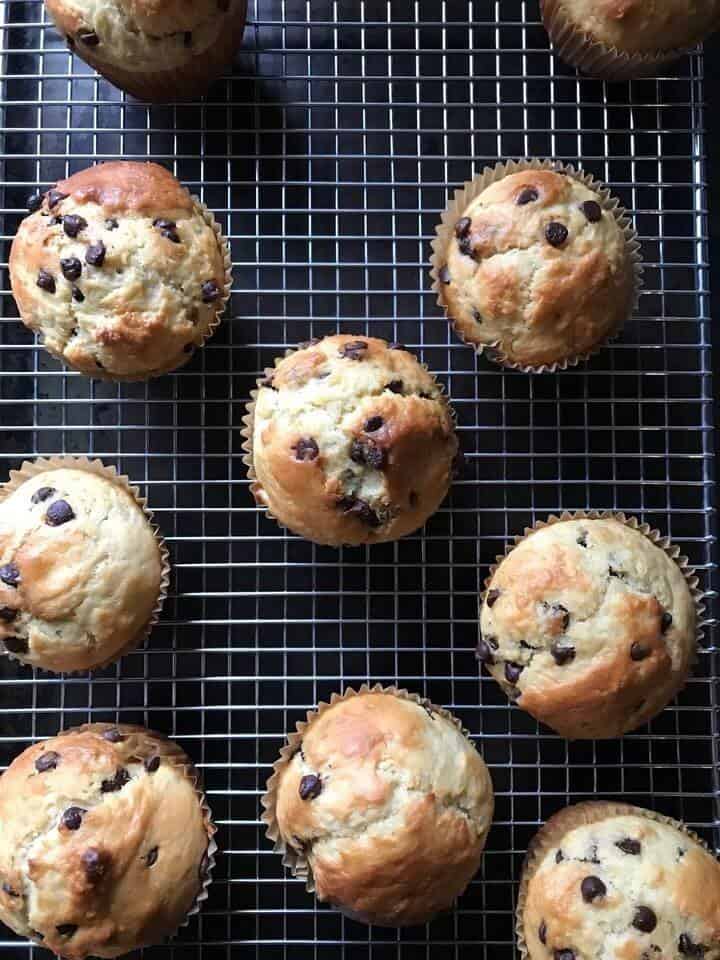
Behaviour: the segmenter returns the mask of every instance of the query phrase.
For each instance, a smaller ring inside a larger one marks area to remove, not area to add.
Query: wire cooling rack
[[[126,99],[65,50],[36,0],[3,0],[2,13],[2,294],[0,300],[0,456],[3,478],[26,457],[64,452],[100,456],[140,483],[168,539],[176,565],[171,600],[146,649],[89,678],[55,678],[0,659],[0,764],[35,740],[90,719],[141,722],[177,737],[203,770],[224,848],[207,906],[173,944],[146,951],[151,957],[228,958],[239,948],[264,958],[332,958],[512,957],[514,882],[528,842],[541,822],[566,803],[592,797],[622,798],[683,818],[718,846],[717,657],[709,629],[695,676],[675,703],[647,728],[612,742],[567,744],[509,705],[493,681],[479,676],[474,655],[478,590],[490,563],[513,534],[554,510],[584,508],[624,509],[667,531],[697,566],[707,591],[713,586],[712,417],[703,61],[695,55],[657,79],[614,85],[579,78],[550,55],[534,1],[408,2],[256,0],[233,75],[216,84],[208,101],[181,106],[141,106]],[[407,931],[369,930],[316,903],[299,882],[287,879],[259,824],[259,796],[286,731],[318,700],[363,681],[397,682],[452,708],[473,733],[492,771],[498,806],[482,870],[452,914]],[[217,212],[232,241],[235,280],[231,317],[184,371],[144,385],[97,384],[60,368],[17,321],[5,264],[27,194],[93,162],[120,156],[164,162]],[[448,501],[422,532],[397,544],[337,552],[313,546],[281,531],[254,506],[241,459],[241,416],[255,378],[287,345],[338,329],[379,335],[411,345],[449,387],[469,465]],[[501,371],[455,340],[436,307],[428,283],[429,241],[450,190],[498,158],[548,156],[577,163],[609,183],[635,217],[647,264],[645,293],[621,340],[576,371],[532,377]],[[2,929],[0,947],[9,959],[35,950]]]

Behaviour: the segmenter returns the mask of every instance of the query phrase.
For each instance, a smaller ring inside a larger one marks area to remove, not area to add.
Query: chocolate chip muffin
[[[489,577],[481,613],[478,657],[517,705],[567,738],[613,738],[639,726],[658,714],[684,685],[696,653],[695,578],[676,548],[672,549],[654,532],[622,517],[599,516],[556,520],[535,529],[515,546]]]
[[[449,906],[465,888],[478,869],[493,813],[494,793],[486,765],[451,714],[395,688],[363,688],[357,693],[351,690],[308,715],[308,723],[299,725],[268,783],[265,819],[269,824],[268,834],[297,874],[308,875],[319,899],[327,900],[355,919],[388,927],[423,923]]]
[[[32,746],[15,759],[0,780],[0,919],[19,935],[30,938],[69,960],[81,960],[88,956],[113,958],[159,941],[173,934],[205,893],[215,847],[213,825],[190,760],[176,744],[138,726],[93,724],[66,731],[54,738]]]
[[[71,459],[48,464],[28,476],[23,472],[0,492],[0,644],[21,662],[56,672],[94,669],[116,659],[142,641],[156,619],[167,587],[168,570],[167,551],[127,482],[99,464],[77,463]]]
[[[541,0],[543,20],[557,51],[566,61],[592,75],[610,79],[625,79],[654,72],[660,65],[678,57],[686,50],[696,45],[720,26],[720,0],[665,0],[661,3],[648,3],[643,0]]]
[[[90,376],[121,380],[143,380],[182,366],[215,329],[229,292],[227,248],[212,217],[167,170],[155,164],[119,161],[98,165],[63,180],[45,194],[30,198],[31,214],[21,223],[10,253],[10,282],[24,324],[37,332],[48,350],[73,368]]]
[[[551,818],[534,839],[525,865],[518,904],[518,931],[521,956],[535,960],[646,960],[683,960],[688,957],[715,960],[720,957],[720,864],[685,826],[642,808],[611,802],[594,802],[568,807]]]
[[[203,95],[210,83],[228,68],[241,44],[246,14],[246,0],[94,0],[46,0],[47,9],[70,48],[114,85],[140,99],[159,101],[196,98]]]
[[[616,202],[580,174],[548,164],[509,164],[484,173],[458,193],[443,217],[433,248],[433,277],[438,299],[461,339],[503,364],[527,370],[542,370],[566,366],[590,354],[616,332],[633,309],[636,293],[637,245]]]
[[[403,346],[364,336],[336,335],[306,344],[280,361],[258,385],[258,392],[250,408],[245,430],[253,495],[283,526],[314,542],[336,546],[392,541],[419,528],[435,512],[448,491],[458,447],[451,412],[438,383]]]

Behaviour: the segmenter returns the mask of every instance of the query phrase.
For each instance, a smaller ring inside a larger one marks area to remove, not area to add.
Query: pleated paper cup
[[[86,457],[64,456],[55,456],[47,458],[39,458],[33,461],[24,461],[19,469],[10,471],[9,481],[0,486],[0,504],[25,483],[39,474],[59,469],[80,470],[99,476],[117,486],[128,494],[141,510],[151,529],[157,544],[161,568],[160,584],[157,599],[147,623],[124,647],[109,658],[83,670],[68,671],[68,674],[83,674],[101,669],[115,663],[144,643],[159,620],[169,587],[171,570],[169,550],[145,498],[127,476],[118,473],[114,466],[104,465],[99,459],[91,460]],[[13,660],[36,669],[55,674],[53,670],[27,662],[20,656],[9,651],[0,639],[0,650]]]
[[[589,801],[566,807],[551,817],[540,829],[530,843],[523,865],[516,906],[516,929],[517,947],[523,960],[529,959],[529,954],[525,932],[524,915],[529,885],[548,852],[559,846],[568,833],[577,828],[619,816],[635,816],[674,828],[715,858],[715,854],[705,841],[683,823],[651,810],[615,801]]]
[[[636,310],[642,285],[643,268],[639,241],[628,214],[610,190],[591,175],[570,165],[548,160],[531,159],[520,161],[511,161],[484,168],[483,172],[457,190],[447,208],[443,212],[432,241],[431,270],[432,288],[443,311],[458,337],[474,349],[478,355],[483,355],[503,367],[527,373],[553,373],[573,367],[592,356],[618,336],[624,323]],[[470,339],[464,334],[445,297],[445,285],[440,276],[445,263],[448,246],[452,239],[456,223],[475,199],[489,187],[508,176],[528,170],[533,170],[559,173],[578,181],[594,193],[602,209],[613,216],[625,239],[627,263],[632,276],[632,293],[627,314],[618,318],[614,326],[590,349],[582,353],[572,354],[549,363],[525,364],[512,359],[504,350],[500,341],[481,342]]]

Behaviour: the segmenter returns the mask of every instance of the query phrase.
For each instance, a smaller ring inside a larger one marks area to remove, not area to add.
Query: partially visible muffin
[[[276,765],[277,773],[269,783],[269,835],[290,850],[309,869],[318,898],[329,901],[356,919],[389,927],[424,923],[439,911],[449,908],[477,871],[492,818],[494,797],[490,775],[479,753],[448,714],[392,689],[364,689],[355,695],[352,690],[312,716],[300,737],[291,739],[295,751],[289,762]]]
[[[489,580],[481,612],[478,657],[514,702],[566,738],[612,738],[638,727],[661,711],[685,683],[696,652],[696,607],[684,570],[660,546],[638,529],[612,518],[565,519],[533,530],[503,559]]]
[[[122,480],[73,467],[72,460],[67,468],[50,469],[30,477],[0,502],[0,644],[24,663],[57,672],[93,669],[116,659],[142,639],[156,615],[162,596],[166,552],[144,512]]]
[[[46,0],[47,8],[69,47],[113,84],[140,99],[159,101],[195,98],[203,95],[210,83],[229,67],[241,43],[245,24],[246,0],[94,0]]]
[[[336,335],[305,345],[279,362],[267,378],[260,381],[248,425],[249,459],[254,497],[284,526],[313,542],[338,546],[393,540],[415,531],[435,512],[448,491],[458,448],[451,412],[437,381],[404,347],[366,336]]]
[[[20,225],[10,253],[10,283],[24,324],[38,333],[48,350],[73,368],[88,375],[116,379],[145,379],[181,367],[212,332],[226,300],[225,246],[208,215],[169,171],[156,164],[119,161],[96,165],[73,175],[42,195],[30,198],[31,214]]]
[[[610,801],[585,803],[563,809],[546,823],[532,842],[523,874],[518,905],[518,928],[521,956],[535,960],[681,960],[688,958],[716,960],[720,957],[720,864],[696,838],[680,824],[644,809]]]
[[[623,225],[601,196],[575,176],[546,167],[530,167],[500,177],[482,189],[486,174],[479,178],[477,196],[471,184],[465,189],[466,202],[457,201],[439,229],[433,258],[438,296],[460,338],[477,348],[491,348],[491,357],[527,368],[546,367],[584,357],[618,330],[634,308],[635,274],[633,257]]]
[[[0,780],[0,919],[20,936],[28,937],[67,960],[83,960],[88,956],[112,958],[157,942],[174,933],[193,908],[207,884],[214,847],[212,823],[190,760],[176,744],[140,726],[89,724],[30,747],[15,759]]]

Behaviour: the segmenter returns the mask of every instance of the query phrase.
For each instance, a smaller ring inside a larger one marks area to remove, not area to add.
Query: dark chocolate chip
[[[101,369],[105,369],[103,364],[100,360],[96,358],[95,363],[97,368]]]
[[[554,949],[554,960],[575,960],[575,954],[573,950],[566,948],[559,949]]]
[[[175,221],[163,218],[156,218],[153,222],[153,226],[161,230],[175,230],[177,226]]]
[[[98,242],[89,246],[86,251],[85,258],[86,262],[90,265],[98,267],[102,267],[104,263],[106,255],[106,249],[104,243],[101,241]]]
[[[555,861],[557,865],[565,859],[561,849],[557,849],[559,850],[556,852]]]
[[[553,643],[550,651],[555,661],[558,666],[563,666],[573,661],[576,655],[576,649],[572,646],[564,646],[559,644]]]
[[[384,422],[383,418],[379,416],[373,416],[366,421],[363,428],[366,433],[376,432],[383,426]]]
[[[49,272],[44,269],[40,269],[37,276],[36,285],[43,290],[51,294],[56,293],[56,284],[55,277]]]
[[[596,201],[592,200],[586,200],[579,206],[590,223],[594,223],[599,222],[602,218],[602,209]]]
[[[17,617],[19,613],[19,610],[9,607],[0,607],[0,621],[7,623],[13,622]]]
[[[546,945],[547,939],[547,926],[545,921],[543,920],[540,925],[538,931],[538,937],[540,941],[543,945]]]
[[[144,764],[146,771],[150,774],[155,772],[159,769],[160,763],[160,756],[156,754],[145,758]]]
[[[125,737],[118,728],[110,728],[112,729],[105,730],[102,734],[102,738],[109,742],[114,743],[118,743],[124,741]]]
[[[485,599],[485,604],[491,609],[499,597],[501,592],[499,589],[490,589],[487,593]]]
[[[587,543],[588,531],[582,530],[580,534],[576,540],[576,543],[582,547],[587,548]]]
[[[59,936],[66,938],[70,938],[74,935],[78,928],[78,924],[72,924],[68,923],[66,924],[60,924],[56,926],[56,930]]]
[[[587,903],[591,903],[597,899],[605,896],[607,891],[605,884],[597,876],[588,876],[583,879],[581,883],[581,892],[583,900]]]
[[[390,392],[397,394],[402,394],[403,390],[403,382],[400,380],[393,380],[388,383],[386,387]]]
[[[74,257],[60,259],[60,264],[63,275],[68,281],[75,281],[82,275],[82,265],[80,260]]]
[[[59,215],[49,218],[47,226],[61,225],[63,221],[63,217]]]
[[[350,457],[355,463],[367,465],[374,469],[381,470],[386,466],[387,460],[387,451],[379,447],[374,442],[362,442],[358,440],[353,440],[350,451]]]
[[[472,224],[471,218],[467,217],[463,217],[458,220],[455,227],[455,235],[459,240],[467,236],[471,228]]]
[[[505,663],[504,674],[507,681],[512,684],[516,684],[520,676],[524,669],[525,666],[509,661]]]
[[[43,194],[39,192],[35,192],[27,198],[27,208],[30,213],[36,212],[41,208],[43,200]]]
[[[7,883],[3,881],[2,886],[2,891],[8,896],[12,898],[19,898],[20,894],[16,891]]]
[[[56,492],[55,488],[47,486],[39,488],[35,492],[31,497],[31,503],[36,504],[43,502],[53,496]]]
[[[522,206],[537,201],[539,197],[539,193],[537,189],[533,187],[526,187],[521,191],[517,197],[516,202],[517,205]]]
[[[118,229],[119,225],[118,220],[114,218],[109,218],[105,220],[105,225],[108,230],[111,231]]]
[[[641,643],[636,641],[632,645],[630,649],[630,655],[632,660],[638,662],[643,660],[650,656],[651,651]]]
[[[47,751],[38,757],[35,762],[35,768],[38,773],[44,773],[56,769],[60,760],[60,755],[54,751]]]
[[[322,782],[320,777],[313,774],[302,776],[299,786],[299,794],[302,800],[307,800],[315,799],[322,791]]]
[[[53,209],[58,204],[68,197],[69,195],[55,189],[51,189],[47,195],[48,205],[49,209]]]
[[[481,639],[478,643],[476,653],[476,658],[482,663],[489,665],[493,665],[495,662],[491,647],[485,639]]]
[[[192,31],[185,31],[183,38],[184,46],[188,48],[192,46]]]
[[[568,230],[565,225],[556,221],[551,221],[546,225],[544,233],[547,241],[550,245],[557,248],[565,244],[568,238]]]
[[[76,238],[79,233],[87,228],[87,222],[82,216],[71,214],[63,217],[63,229],[67,236],[71,238]]]
[[[153,866],[157,862],[158,858],[158,852],[159,848],[156,846],[149,850],[145,857],[146,866],[149,868]]]
[[[372,509],[368,503],[353,496],[342,497],[338,502],[338,507],[346,514],[351,514],[355,516],[362,522],[371,527],[377,527],[381,525],[381,520],[377,513]]]
[[[45,517],[45,522],[51,526],[59,526],[71,521],[75,518],[74,512],[70,505],[64,500],[60,499],[53,502],[48,508]]]
[[[368,346],[367,342],[360,340],[353,340],[343,345],[338,352],[340,357],[357,361],[361,360],[368,349]]]
[[[160,231],[162,237],[166,239],[175,244],[180,244],[181,242],[179,235],[176,230],[172,229],[164,229]]]
[[[102,879],[106,872],[108,864],[107,859],[100,851],[94,848],[89,848],[82,853],[81,860],[87,878],[90,883],[96,884]]]
[[[13,563],[9,563],[0,567],[0,580],[8,586],[13,587],[17,587],[21,579],[20,572],[17,566]]]
[[[84,43],[85,45],[93,47],[99,45],[100,39],[97,33],[92,30],[81,30],[77,32],[77,39]]]
[[[693,941],[689,934],[683,932],[678,939],[678,950],[681,955],[700,958],[704,956],[706,949],[704,945],[698,944]]]
[[[203,283],[201,290],[202,301],[207,304],[213,303],[220,298],[221,292],[217,284],[213,279]]]
[[[673,620],[672,615],[666,611],[662,613],[661,622],[661,632],[662,634],[666,633],[668,629],[672,626]]]
[[[81,303],[85,301],[85,297],[81,290],[76,286],[72,286],[72,297],[74,301]]]
[[[60,824],[70,831],[76,831],[81,827],[83,816],[87,812],[85,809],[75,806],[73,806],[66,809],[62,815]]]
[[[131,780],[130,776],[125,768],[120,767],[116,771],[114,777],[111,779],[103,780],[101,784],[101,793],[110,793],[119,791]]]
[[[609,568],[609,576],[620,579],[624,579],[625,573],[611,566]]]
[[[17,636],[4,637],[2,642],[4,643],[6,649],[11,653],[21,655],[27,653],[29,649],[28,639]]]
[[[447,285],[451,283],[451,278],[448,266],[446,265],[440,269],[439,274],[439,278],[441,282]]]
[[[645,906],[638,906],[633,917],[632,925],[641,932],[650,933],[654,930],[657,924],[657,917],[653,910]]]
[[[308,462],[315,460],[319,454],[319,448],[315,440],[311,438],[301,438],[291,447],[295,452],[295,460],[300,461]]]
[[[631,838],[625,838],[620,841],[616,842],[615,846],[619,848],[623,853],[630,855],[640,855],[641,851],[641,844],[638,840]]]

